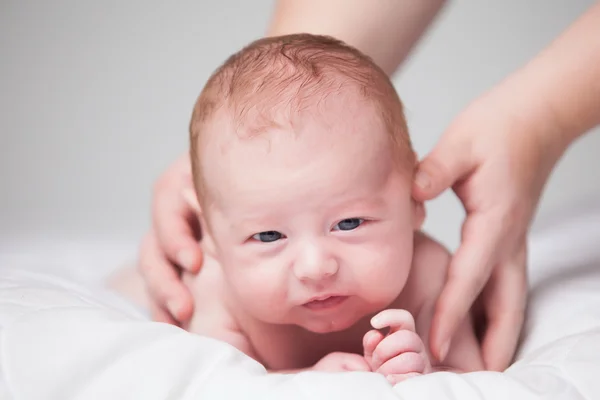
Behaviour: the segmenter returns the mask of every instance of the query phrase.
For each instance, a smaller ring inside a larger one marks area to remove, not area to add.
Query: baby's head
[[[271,323],[297,324],[316,333],[346,329],[362,317],[388,306],[400,293],[406,282],[412,259],[414,230],[422,223],[422,210],[411,200],[411,187],[415,162],[400,101],[387,75],[360,52],[332,38],[301,34],[258,40],[231,57],[209,79],[196,104],[190,125],[193,178],[202,213],[205,249],[221,263],[232,294],[246,311],[258,319]]]

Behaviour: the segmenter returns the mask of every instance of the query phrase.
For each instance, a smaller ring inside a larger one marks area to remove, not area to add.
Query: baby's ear
[[[419,230],[421,229],[424,222],[426,216],[426,212],[425,208],[424,203],[413,200],[413,226],[414,230]]]

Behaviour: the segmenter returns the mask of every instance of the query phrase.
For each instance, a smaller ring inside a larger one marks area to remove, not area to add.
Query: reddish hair
[[[295,114],[319,103],[326,95],[350,88],[357,91],[363,98],[374,103],[383,123],[389,134],[400,165],[410,168],[411,176],[416,162],[409,137],[402,104],[388,76],[368,57],[356,49],[332,37],[308,34],[294,34],[282,36],[265,38],[255,41],[230,57],[216,70],[208,80],[194,107],[190,125],[190,152],[193,175],[199,198],[202,198],[199,154],[198,150],[205,134],[207,123],[217,110],[225,109],[239,136],[252,136],[281,124],[281,116],[290,123]]]

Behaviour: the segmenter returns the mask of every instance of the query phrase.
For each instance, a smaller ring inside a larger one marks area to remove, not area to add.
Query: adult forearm
[[[330,35],[346,42],[370,56],[390,76],[405,59],[442,7],[444,0],[332,0],[325,1],[314,0],[278,0],[268,32],[269,36],[293,33],[309,33]]]
[[[532,105],[538,105],[539,110],[533,110],[532,115],[547,119],[554,127],[548,130],[555,133],[560,144],[566,147],[575,139],[600,123],[600,2],[594,5],[551,44],[529,63],[508,80],[507,84],[515,94],[515,98],[520,98],[517,104],[527,102]]]

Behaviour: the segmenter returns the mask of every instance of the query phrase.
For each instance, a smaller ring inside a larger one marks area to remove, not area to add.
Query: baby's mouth
[[[347,296],[330,295],[332,296],[323,296],[312,300],[302,305],[306,308],[312,311],[326,311],[334,309],[339,306],[343,304],[349,297]]]

